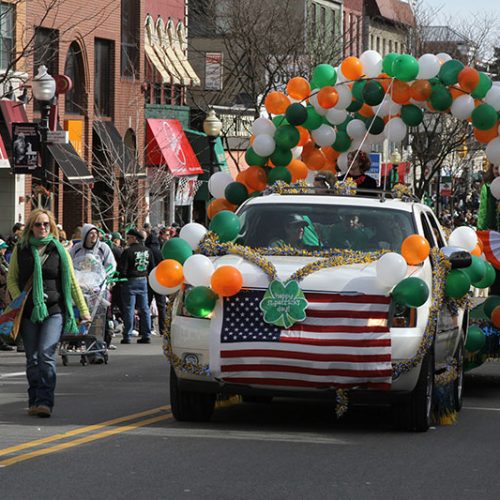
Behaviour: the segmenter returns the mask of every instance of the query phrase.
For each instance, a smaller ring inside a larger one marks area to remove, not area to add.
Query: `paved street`
[[[500,483],[498,472],[500,441],[500,364],[489,363],[466,378],[465,406],[458,423],[452,426],[433,428],[425,434],[413,434],[394,430],[390,424],[390,414],[386,409],[355,408],[339,421],[334,421],[332,405],[307,401],[279,400],[270,405],[236,404],[217,409],[211,424],[176,423],[172,418],[169,405],[167,364],[156,336],[154,344],[121,346],[110,354],[110,365],[82,367],[74,357],[67,368],[60,364],[54,416],[47,420],[27,416],[25,411],[24,355],[3,352],[0,357],[0,490],[2,499],[31,499],[36,484],[38,490],[37,499],[94,498],[418,498],[498,498]]]

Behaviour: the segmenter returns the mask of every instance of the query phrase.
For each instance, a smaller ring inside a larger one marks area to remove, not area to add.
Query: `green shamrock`
[[[281,327],[288,328],[297,322],[303,321],[306,317],[305,310],[308,304],[303,292],[295,280],[289,281],[285,284],[277,280],[273,280],[260,303],[260,308],[264,315],[264,321],[268,323]]]

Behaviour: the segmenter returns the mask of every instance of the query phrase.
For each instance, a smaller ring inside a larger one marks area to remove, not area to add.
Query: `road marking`
[[[6,460],[0,461],[0,467],[5,467],[17,463],[41,456],[50,454],[108,437],[125,432],[166,420],[172,419],[173,415],[169,414],[155,417],[113,429],[74,440],[47,448],[42,449],[19,455]]]
[[[22,376],[26,376],[26,372],[24,371],[22,372],[16,372],[8,374],[2,375],[0,375],[0,380],[6,378],[10,378]]]
[[[464,407],[461,409],[472,410],[489,411],[500,412],[500,408],[496,408],[478,407]]]
[[[61,434],[57,434],[40,439],[7,448],[0,449],[0,456],[4,456],[10,454],[26,449],[35,447],[44,444],[64,439],[96,430],[113,425],[142,417],[148,416],[163,411],[170,410],[170,405],[166,405],[141,412],[117,418],[88,426],[75,429]]]

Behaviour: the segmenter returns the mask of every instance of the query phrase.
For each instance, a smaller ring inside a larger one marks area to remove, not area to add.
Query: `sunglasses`
[[[49,228],[50,226],[50,222],[36,222],[32,225],[35,227],[42,228],[40,227]]]

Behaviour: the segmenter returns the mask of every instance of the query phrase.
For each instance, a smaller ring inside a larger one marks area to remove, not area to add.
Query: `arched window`
[[[85,112],[85,80],[82,53],[80,47],[76,42],[72,42],[69,48],[65,64],[64,74],[71,78],[73,86],[71,90],[65,94],[65,113],[70,114],[83,115]]]

